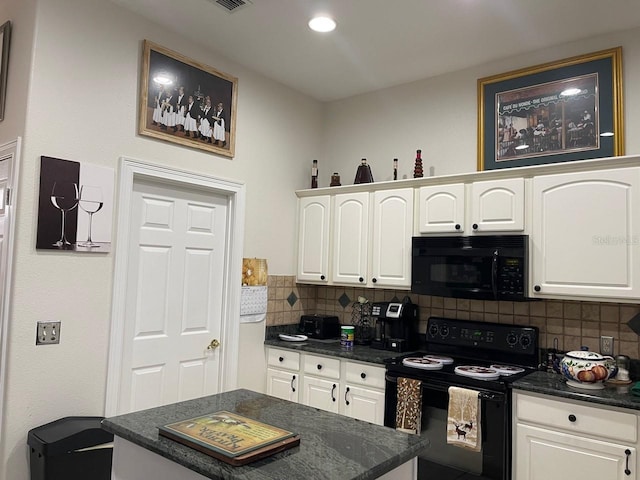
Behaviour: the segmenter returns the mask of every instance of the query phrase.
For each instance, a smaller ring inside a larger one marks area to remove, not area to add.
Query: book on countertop
[[[213,413],[169,424],[159,427],[159,434],[235,466],[241,465],[258,460],[295,446],[301,442],[298,434],[251,419],[228,411],[219,411]]]

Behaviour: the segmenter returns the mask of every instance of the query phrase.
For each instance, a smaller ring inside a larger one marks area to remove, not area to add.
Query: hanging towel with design
[[[481,410],[479,392],[458,387],[449,387],[448,391],[449,395],[447,429],[447,443],[477,452],[481,451]]]
[[[422,405],[422,383],[420,380],[398,377],[397,382],[397,398],[396,421],[396,429],[405,433],[420,434],[421,427]]]

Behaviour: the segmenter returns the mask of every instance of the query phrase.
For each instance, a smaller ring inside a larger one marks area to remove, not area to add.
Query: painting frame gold
[[[237,97],[238,78],[148,40],[144,40],[139,105],[138,134],[232,158],[235,154]],[[193,98],[192,104],[189,103],[189,97]]]
[[[478,145],[477,169],[481,171],[624,155],[624,115],[622,73],[622,47],[616,47],[478,79],[477,83],[478,109],[477,137]],[[574,89],[577,93],[565,94]],[[580,114],[584,115],[582,119],[576,118]]]

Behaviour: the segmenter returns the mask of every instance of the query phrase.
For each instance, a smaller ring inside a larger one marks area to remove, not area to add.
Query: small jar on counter
[[[619,381],[630,381],[630,358],[625,355],[619,355],[615,357],[616,365],[618,369],[615,379]]]

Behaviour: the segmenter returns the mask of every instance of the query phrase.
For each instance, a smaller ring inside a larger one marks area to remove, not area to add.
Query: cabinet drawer
[[[374,388],[385,389],[385,370],[386,369],[369,364],[351,362],[346,362],[346,382],[352,384],[360,385]]]
[[[268,365],[293,370],[299,370],[300,360],[300,353],[273,348],[269,348],[267,352],[267,361]]]
[[[519,422],[533,423],[553,428],[554,430],[561,429],[571,432],[612,439],[626,442],[635,443],[637,436],[637,417],[633,414],[605,408],[594,407],[582,404],[559,401],[549,398],[516,393],[516,415]]]
[[[331,358],[322,356],[310,355],[305,354],[303,362],[304,364],[304,370],[305,374],[311,374],[315,376],[335,379],[339,379],[340,375],[340,360],[336,358]]]

